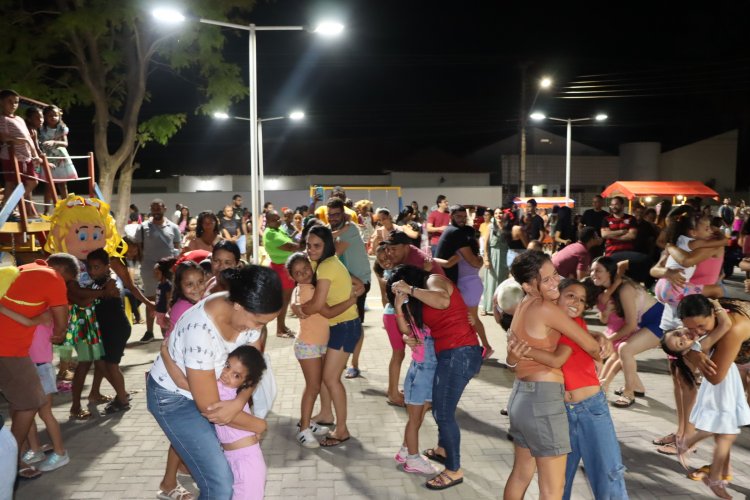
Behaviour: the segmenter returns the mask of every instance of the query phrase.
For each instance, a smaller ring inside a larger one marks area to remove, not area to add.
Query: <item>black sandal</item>
[[[445,465],[447,457],[442,455],[437,454],[434,448],[430,448],[423,451],[423,455],[430,460],[434,461],[441,464]]]
[[[447,474],[443,471],[433,478],[425,483],[426,488],[433,490],[443,490],[462,483],[463,481],[463,477],[459,478],[452,478]]]

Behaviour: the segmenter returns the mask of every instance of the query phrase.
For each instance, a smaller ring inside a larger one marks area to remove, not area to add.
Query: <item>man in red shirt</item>
[[[0,385],[0,389],[9,403],[13,414],[11,431],[17,442],[19,450],[28,433],[37,410],[47,401],[35,365],[29,357],[29,350],[36,326],[25,326],[5,315],[0,314]],[[53,320],[53,342],[62,342],[67,328],[68,314],[68,306],[66,280],[75,280],[78,268],[77,259],[67,254],[58,254],[50,258],[52,267],[43,261],[39,261],[19,267],[20,272],[8,289],[5,295],[0,298],[0,305],[27,318],[34,318],[49,309]],[[25,467],[24,477],[36,477],[40,473],[32,468]]]
[[[437,245],[442,234],[445,229],[450,226],[451,217],[448,211],[449,204],[446,195],[438,195],[436,202],[437,208],[428,215],[427,222],[427,230],[429,241],[432,251],[432,255],[435,256]]]
[[[605,255],[610,256],[617,252],[633,250],[637,233],[636,221],[634,217],[624,212],[624,198],[616,195],[610,203],[610,214],[605,217],[602,222],[601,234],[605,242]]]
[[[579,241],[571,244],[567,245],[561,250],[552,255],[551,259],[560,276],[580,280],[589,275],[591,260],[592,260],[591,249],[600,245],[602,241],[594,227],[585,227],[579,231]]]
[[[392,262],[394,266],[402,265],[410,265],[424,269],[434,274],[445,276],[444,270],[427,254],[411,244],[412,241],[407,234],[399,230],[392,230],[388,239],[383,242],[386,247],[386,253],[388,257]]]

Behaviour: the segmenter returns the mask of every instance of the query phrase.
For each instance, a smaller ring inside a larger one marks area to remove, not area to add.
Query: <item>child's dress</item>
[[[736,364],[732,363],[725,377],[720,383],[715,385],[704,379],[698,391],[695,404],[688,420],[695,425],[696,429],[717,434],[739,434],[741,427],[750,424],[750,407],[747,402],[739,371]],[[694,350],[700,350],[700,345],[696,343],[693,347]]]
[[[266,464],[259,443],[253,445],[232,450],[225,450],[224,454],[234,475],[233,492],[233,499],[252,500],[263,500],[266,477]],[[236,429],[226,425],[214,425],[217,436],[221,444],[230,444],[247,437],[257,435],[252,432]],[[218,380],[218,389],[220,400],[225,401],[234,399],[237,394],[236,390],[228,387]],[[251,414],[249,406],[245,405],[243,409],[246,413]]]
[[[667,260],[666,265],[666,269],[678,269],[683,271],[686,283],[683,288],[676,288],[665,278],[660,278],[656,284],[654,291],[658,301],[666,305],[675,306],[680,302],[682,298],[688,295],[699,294],[703,291],[704,285],[689,283],[695,271],[696,266],[686,267],[680,265],[675,259],[670,256]],[[683,235],[678,238],[676,246],[681,249],[687,252],[692,252],[688,244],[695,239]]]
[[[164,337],[165,339],[169,337],[174,327],[174,326],[182,315],[195,304],[194,304],[183,298],[180,298],[173,304],[169,311],[169,329],[165,332]]]
[[[51,129],[44,124],[39,131],[38,139],[43,152],[49,157],[55,157],[61,159],[50,160],[52,177],[59,180],[73,180],[78,178],[75,168],[66,148],[62,146],[44,146],[44,142],[49,141],[63,141],[68,134],[69,128],[62,123],[58,123],[57,127]]]
[[[104,350],[101,340],[101,335],[95,312],[95,308],[98,300],[87,306],[79,306],[75,304],[70,304],[70,315],[64,344],[74,346],[76,350],[79,361],[86,362],[96,361],[104,357]],[[92,288],[94,283],[87,271],[84,264],[79,261],[80,269],[78,283],[83,288]]]

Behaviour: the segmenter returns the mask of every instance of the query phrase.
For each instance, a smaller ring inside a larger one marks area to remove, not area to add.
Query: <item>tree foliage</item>
[[[84,105],[93,108],[94,150],[99,170],[99,183],[106,199],[111,196],[116,176],[120,173],[118,221],[126,214],[129,188],[137,152],[151,141],[164,145],[185,123],[186,115],[176,102],[175,113],[142,117],[142,108],[149,98],[148,86],[163,72],[181,73],[197,80],[206,101],[195,111],[203,114],[209,109],[225,109],[247,95],[247,85],[243,80],[239,67],[224,60],[222,50],[228,36],[245,34],[188,21],[178,26],[163,26],[152,18],[150,11],[154,4],[146,0],[44,0],[38,1],[0,0],[0,23],[5,49],[0,56],[0,88],[13,88],[24,95],[65,107]],[[245,24],[253,2],[235,0],[181,1],[186,13],[196,16]]]

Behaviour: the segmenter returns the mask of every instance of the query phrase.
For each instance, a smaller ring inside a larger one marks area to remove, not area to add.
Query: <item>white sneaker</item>
[[[320,445],[318,441],[315,437],[311,429],[308,428],[298,432],[296,436],[298,441],[303,447],[311,449],[315,448],[319,448]]]
[[[23,462],[29,465],[40,462],[45,460],[46,456],[44,452],[40,450],[36,451],[29,449],[22,457]]]
[[[70,462],[69,456],[66,451],[63,455],[59,455],[54,452],[43,462],[37,466],[37,469],[43,472],[49,472],[57,469],[66,465]]]
[[[407,448],[402,446],[395,456],[394,459],[397,463],[402,464],[403,464],[407,461],[408,452]]]
[[[416,458],[407,457],[404,466],[404,471],[412,473],[429,474],[436,474],[438,471],[424,456],[420,455]]]
[[[327,436],[330,432],[329,427],[320,425],[313,421],[311,421],[309,428],[313,434],[317,437]],[[301,429],[300,427],[300,423],[298,421],[296,428],[299,433]]]

